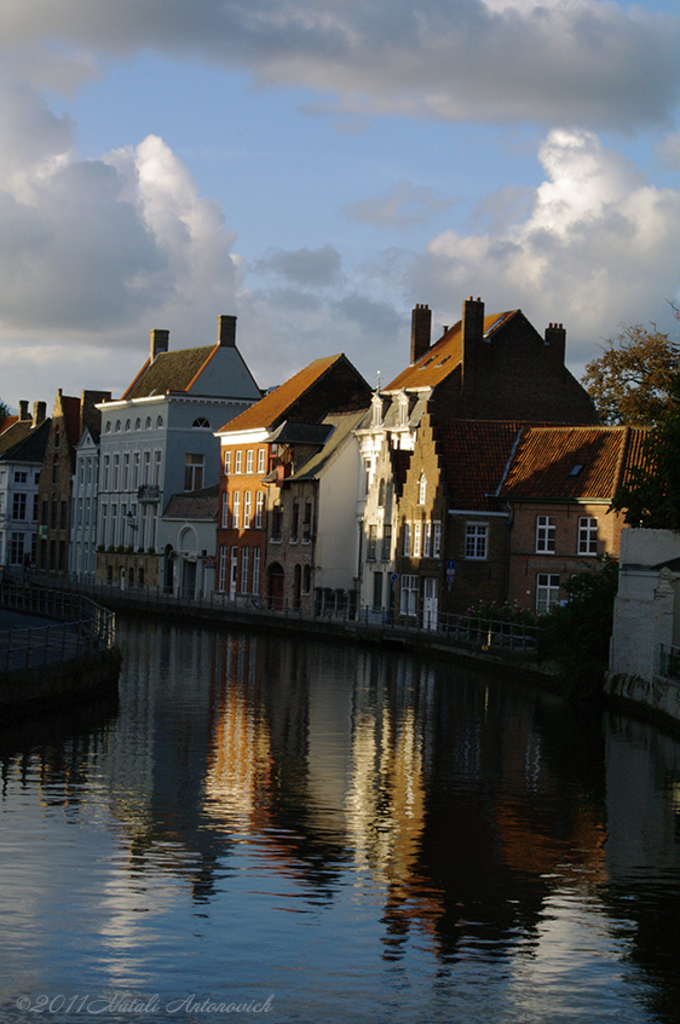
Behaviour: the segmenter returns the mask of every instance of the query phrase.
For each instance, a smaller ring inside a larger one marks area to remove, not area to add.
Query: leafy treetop
[[[674,377],[680,373],[680,350],[666,334],[637,325],[624,327],[618,336],[609,340],[601,356],[587,364],[582,383],[593,399],[601,422],[610,425],[625,424],[641,426],[654,424],[659,421],[668,403],[670,391]]]

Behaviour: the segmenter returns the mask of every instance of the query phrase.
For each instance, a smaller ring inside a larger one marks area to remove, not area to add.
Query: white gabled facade
[[[86,427],[83,431],[75,450],[75,471],[72,487],[72,499],[71,532],[69,550],[69,572],[79,577],[93,577],[96,568],[97,518],[97,500],[99,453],[99,437]]]

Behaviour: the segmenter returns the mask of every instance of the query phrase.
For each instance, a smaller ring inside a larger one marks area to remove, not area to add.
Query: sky
[[[550,321],[567,328],[567,363],[576,376],[625,325],[652,325],[676,335],[672,304],[680,294],[680,0],[649,0],[644,6],[605,0],[151,0],[0,0],[0,398],[15,410],[20,399],[53,403],[57,388],[75,396],[88,387],[121,395],[147,358],[151,328],[169,328],[171,350],[214,343],[218,314],[237,314],[237,345],[262,389],[280,383],[314,358],[344,352],[372,386],[390,381],[409,361],[410,311],[417,302],[433,310],[433,338],[460,318],[463,299],[480,296],[490,314],[520,307],[541,334]]]

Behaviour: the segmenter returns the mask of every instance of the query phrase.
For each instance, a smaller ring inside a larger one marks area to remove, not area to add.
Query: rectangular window
[[[52,498],[51,507],[51,528],[56,530],[57,526],[57,500]]]
[[[26,520],[26,511],[27,495],[24,493],[15,493],[13,496],[13,507],[12,518],[16,520]]]
[[[261,548],[257,547],[253,549],[253,565],[252,588],[252,592],[255,594],[259,594],[260,586],[261,552]]]
[[[236,491],[233,496],[232,507],[232,528],[237,529],[241,528],[240,527],[241,493]]]
[[[385,524],[383,528],[382,548],[381,557],[383,561],[389,561],[391,556],[391,539],[392,529],[391,524]]]
[[[103,491],[109,491],[110,469],[110,459],[109,455],[105,455],[103,465]]]
[[[305,501],[302,536],[303,543],[310,543],[312,532],[312,516],[313,512],[312,507],[312,501],[308,499]]]
[[[292,512],[291,537],[290,538],[292,543],[297,543],[299,536],[299,526],[300,510],[299,501],[295,500],[293,503]]]
[[[367,559],[373,561],[376,559],[377,536],[377,527],[374,523],[369,526],[367,552]]]
[[[38,519],[39,501],[38,494],[34,494],[33,499],[33,513],[32,518],[35,523]]]
[[[160,486],[161,480],[161,468],[162,454],[160,450],[155,450],[154,467],[154,477],[153,482],[155,485]],[[203,486],[200,483],[198,487]]]
[[[255,507],[255,527],[259,529],[263,528],[264,516],[264,492],[259,491],[256,492]]]
[[[433,528],[432,551],[432,558],[439,558],[441,555],[441,548],[442,526],[441,521],[433,521]]]
[[[417,609],[417,601],[418,577],[414,575],[404,575],[401,577],[400,598],[400,611],[402,615],[415,616]]]
[[[221,527],[226,530],[229,526],[229,494],[226,490],[222,492],[221,501]]]
[[[265,473],[265,465],[266,449],[262,448],[258,450],[257,471],[259,473]]]
[[[554,574],[541,573],[537,575],[536,590],[536,609],[537,613],[548,613],[552,607],[559,602],[560,579],[559,575]]]
[[[135,490],[139,487],[140,467],[140,452],[135,452],[133,456],[133,488]]]
[[[485,560],[487,556],[488,526],[485,524],[466,524],[465,558],[469,560]]]
[[[555,520],[553,516],[538,515],[536,521],[536,553],[555,553],[555,537],[556,533]]]
[[[143,484],[147,486],[150,482],[150,464],[151,454],[149,450],[144,451],[143,470]],[[187,489],[185,485],[185,491]]]
[[[427,558],[431,558],[432,536],[432,525],[429,521],[424,524],[423,549],[423,557]]]
[[[591,517],[580,517],[578,524],[578,555],[584,555],[595,556],[598,552],[598,522],[597,518]]]
[[[201,489],[203,485],[204,455],[196,453],[189,453],[185,455],[185,474],[184,491],[191,491]]]
[[[238,450],[235,454],[235,474],[242,474],[242,451]]]
[[[127,491],[129,487],[129,469],[130,457],[129,453],[125,453],[123,460],[123,473],[122,490]]]
[[[248,594],[249,570],[249,548],[245,547],[241,549],[241,584],[240,588],[242,594]]]
[[[381,609],[382,605],[383,576],[382,572],[375,572],[373,575],[373,609],[377,610]]]
[[[254,453],[252,449],[248,449],[246,453],[246,473],[252,474],[254,469]]]
[[[243,529],[249,529],[251,525],[252,507],[252,493],[249,491],[244,493],[243,523]]]
[[[115,454],[113,461],[113,483],[112,487],[113,491],[118,491],[119,487],[120,456],[119,454]]]
[[[27,471],[14,471],[14,483],[26,483],[27,481],[28,475]]]
[[[227,450],[224,454],[224,473],[228,475],[231,471],[232,455],[231,450]]]
[[[9,562],[13,565],[21,565],[23,561],[24,551],[24,533],[13,533],[10,535],[9,552]]]
[[[280,542],[282,538],[283,514],[283,508],[279,505],[275,505],[272,511],[272,521],[271,538],[273,542]]]
[[[422,521],[418,521],[414,524],[413,545],[413,558],[420,558],[422,553]]]
[[[225,593],[227,575],[228,557],[228,548],[225,544],[220,547],[219,557],[218,580],[217,587],[219,593]]]
[[[410,524],[406,522],[404,525],[404,530],[403,553],[404,557],[411,557],[411,528]]]
[[[230,574],[229,589],[231,596],[235,595],[236,591],[238,560],[238,547],[234,546],[231,548],[230,569]]]

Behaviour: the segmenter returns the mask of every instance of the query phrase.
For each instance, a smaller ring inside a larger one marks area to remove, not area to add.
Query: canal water
[[[117,633],[125,655],[118,703],[33,725],[1,739],[0,871],[0,1020],[76,1022],[262,1020],[307,1024],[346,1022],[386,1024],[572,1024],[680,1021],[680,741],[642,722],[594,710],[570,711],[553,695],[449,664],[369,649],[123,620]]]

